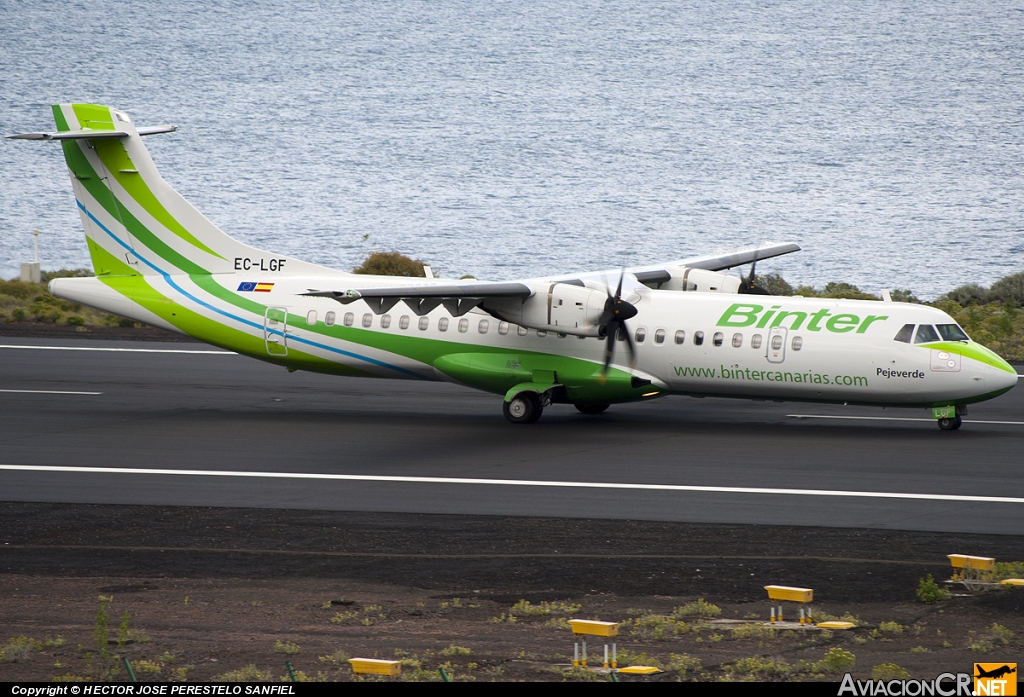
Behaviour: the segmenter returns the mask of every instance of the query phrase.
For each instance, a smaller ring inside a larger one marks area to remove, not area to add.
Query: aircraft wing
[[[682,267],[712,271],[719,271],[802,250],[800,246],[794,243],[781,243],[698,257],[693,257],[656,265],[628,268],[625,273],[634,277],[642,284],[658,284],[668,282],[672,276],[670,269]],[[606,284],[612,279],[616,279],[622,269],[609,269],[604,271],[588,272],[557,278],[559,282],[574,283],[578,284],[588,280]]]
[[[509,298],[527,299],[535,293],[529,285],[516,282],[475,282],[453,283],[444,283],[370,287],[322,291],[313,289],[302,295],[310,297],[324,297],[333,299],[343,304],[347,304],[364,299],[375,313],[385,313],[400,301],[404,302],[418,315],[423,315],[443,304],[453,316],[460,316],[488,299]]]
[[[376,314],[386,313],[399,302],[404,302],[418,315],[425,315],[442,304],[453,316],[459,316],[487,302],[514,299],[525,300],[537,294],[530,282],[484,282],[480,281],[421,283],[417,281],[403,283],[397,279],[395,285],[369,286],[328,290],[309,289],[303,296],[329,298],[346,305],[359,300],[365,300]],[[793,242],[760,247],[715,255],[691,258],[663,265],[655,265],[625,270],[626,277],[634,277],[640,284],[663,283],[673,278],[669,267],[684,267],[717,271],[797,251],[801,248]],[[592,272],[578,275],[535,280],[545,286],[554,283],[590,288],[598,287],[610,294],[609,279],[613,283],[622,270],[612,270],[604,272]]]
[[[686,259],[676,262],[672,265],[683,266],[713,271],[718,271],[735,267],[798,251],[802,248],[794,243],[783,243],[733,252]]]

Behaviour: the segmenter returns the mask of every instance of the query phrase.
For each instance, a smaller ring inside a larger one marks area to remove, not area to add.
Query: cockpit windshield
[[[939,337],[932,325],[923,324],[918,326],[918,327],[914,342],[916,344],[926,343],[939,341]]]
[[[910,344],[915,326],[914,324],[907,324],[902,327],[894,338],[895,341],[906,343]]]
[[[956,324],[940,324],[936,326],[943,340],[950,341],[967,341],[970,339],[963,330]]]

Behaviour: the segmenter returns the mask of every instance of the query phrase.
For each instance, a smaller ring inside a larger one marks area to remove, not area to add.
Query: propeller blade
[[[623,332],[630,355],[630,368],[635,368],[637,363],[637,358],[636,349],[628,328],[624,322],[621,322],[621,331]]]
[[[618,330],[618,322],[613,322],[606,327],[607,340],[606,340],[604,362],[601,374],[602,377],[606,376],[610,368],[610,364],[614,354],[614,346],[616,339],[616,334]]]

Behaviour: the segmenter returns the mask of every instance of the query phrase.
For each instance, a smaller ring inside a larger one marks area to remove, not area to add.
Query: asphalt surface
[[[198,344],[2,337],[0,352],[0,501],[95,503],[492,515],[867,528],[1024,535],[1024,387],[974,407],[958,432],[941,432],[924,412],[716,399],[667,398],[642,404],[614,406],[602,416],[583,416],[569,406],[552,406],[533,426],[512,426],[502,418],[500,398],[447,384],[341,378],[288,371],[233,354],[168,352],[216,350]],[[879,417],[883,419],[796,419],[792,415]],[[49,350],[43,346],[91,350]]]

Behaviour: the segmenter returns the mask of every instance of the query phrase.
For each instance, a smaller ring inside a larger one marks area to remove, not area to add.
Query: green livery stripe
[[[154,252],[157,256],[186,273],[193,274],[209,274],[207,270],[182,255],[170,247],[151,231],[129,211],[118,202],[108,187],[104,185],[81,148],[89,146],[73,141],[63,141],[62,145],[67,164],[76,178],[96,201],[116,220],[121,221],[129,234]]]
[[[157,221],[178,237],[199,249],[221,259],[225,259],[196,238],[171,215],[153,193],[140,174],[121,171],[137,169],[125,149],[123,143],[118,140],[95,141],[92,146],[111,175],[139,205]]]
[[[1010,373],[1016,374],[1015,369],[995,353],[981,345],[972,341],[968,343],[954,342],[938,342],[918,345],[924,348],[949,351]]]
[[[155,289],[146,277],[133,274],[134,270],[122,261],[102,248],[87,237],[87,241],[97,248],[101,263],[114,272],[99,279],[107,286],[184,332],[207,343],[242,353],[252,357],[296,368],[343,375],[363,377],[373,377],[371,373],[327,360],[290,347],[287,357],[277,357],[269,355],[263,338],[225,325],[183,306]]]
[[[514,377],[519,383],[534,370],[556,371],[560,382],[574,389],[584,390],[593,385],[600,366],[594,361],[540,352],[459,343],[430,338],[392,334],[341,325],[328,326],[320,322],[310,327],[301,320],[302,324],[291,324],[293,328],[307,335],[314,334],[325,338],[330,343],[334,340],[380,350],[432,366],[468,384],[497,393],[504,393],[511,385],[505,384]],[[211,275],[194,275],[189,278],[196,286],[218,299],[238,309],[252,314],[262,322],[268,306],[261,304],[224,287]],[[624,381],[627,385],[632,377],[629,373],[613,368],[606,379],[617,387]],[[453,361],[454,356],[470,356],[477,364],[478,380],[471,379],[463,361]],[[635,398],[635,389],[628,388],[629,398]],[[506,364],[510,361],[518,365],[515,369],[509,369]],[[610,390],[599,390],[604,396]],[[616,394],[628,391],[616,389]]]
[[[71,130],[60,106],[53,104],[51,108],[58,131],[59,132],[65,132]]]

